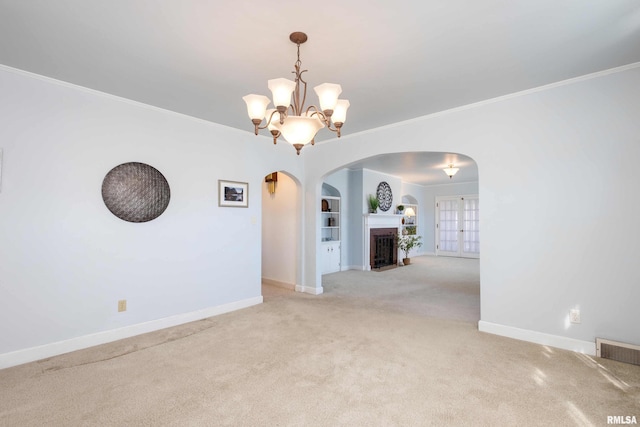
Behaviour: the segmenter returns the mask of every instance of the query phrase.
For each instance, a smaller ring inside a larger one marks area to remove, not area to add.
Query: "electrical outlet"
[[[581,322],[580,311],[577,309],[571,309],[570,312],[570,322],[576,324],[582,323]]]
[[[126,311],[127,307],[127,303],[126,300],[119,300],[118,303],[118,312],[122,312]]]

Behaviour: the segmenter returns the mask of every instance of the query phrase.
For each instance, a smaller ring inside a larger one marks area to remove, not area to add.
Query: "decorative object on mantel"
[[[219,207],[242,207],[244,208],[248,207],[248,183],[244,182],[236,182],[234,181],[218,180],[219,202]]]
[[[125,221],[137,223],[150,221],[161,215],[167,208],[170,198],[170,190],[167,180],[158,170],[147,164],[135,162],[118,165],[106,174],[102,184],[102,197],[107,208],[116,216]]]
[[[403,265],[409,265],[410,263],[409,253],[413,248],[417,248],[422,246],[422,242],[420,242],[421,236],[411,235],[405,235],[399,234],[396,236],[398,249],[403,251],[405,254],[405,258],[403,258]]]
[[[369,211],[369,213],[373,213],[372,214],[376,213],[379,206],[379,201],[377,197],[373,195],[370,194],[368,197]]]
[[[454,165],[453,164],[449,164],[447,168],[446,168],[442,170],[450,177],[450,180],[459,170],[459,168],[454,167]]]
[[[269,80],[268,87],[272,92],[275,109],[266,110],[271,100],[265,96],[253,94],[247,95],[243,98],[247,105],[248,114],[255,128],[255,135],[261,129],[268,128],[275,144],[280,135],[288,142],[293,145],[299,155],[302,148],[310,141],[313,146],[315,136],[320,129],[325,127],[341,136],[341,129],[346,119],[346,112],[350,104],[348,100],[337,100],[342,90],[340,84],[325,83],[314,88],[320,102],[320,109],[312,105],[305,110],[304,103],[306,99],[307,83],[302,78],[302,74],[308,70],[301,70],[300,51],[300,45],[307,41],[307,34],[300,32],[294,32],[289,35],[289,40],[297,45],[297,60],[294,66],[295,81],[282,78]],[[260,126],[265,118],[266,122],[265,126]],[[290,103],[293,92],[293,104]],[[302,83],[302,100],[301,94]]]
[[[393,199],[392,191],[390,185],[386,182],[382,181],[384,182],[380,182],[377,188],[377,193],[376,193],[380,208],[383,212],[387,212],[391,208]]]
[[[397,208],[397,214],[403,215],[404,214],[405,206],[403,205],[397,205],[396,210]]]

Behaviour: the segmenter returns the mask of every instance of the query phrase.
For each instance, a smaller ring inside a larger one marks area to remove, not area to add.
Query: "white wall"
[[[633,219],[640,216],[640,203],[635,196],[640,173],[637,163],[640,156],[640,70],[637,64],[630,67],[430,116],[350,136],[345,134],[338,145],[332,141],[316,145],[313,156],[305,159],[306,191],[317,192],[316,184],[325,173],[362,158],[392,152],[434,151],[462,153],[473,158],[479,167],[479,194],[482,202],[481,227],[481,329],[592,353],[594,339],[599,336],[639,344],[640,340],[640,311],[636,309],[640,296],[640,271],[636,266],[639,253],[640,228],[633,226]],[[320,282],[314,255],[318,244],[312,227],[316,221],[312,216],[305,227],[307,259],[304,277],[309,287]],[[566,323],[569,310],[579,306],[583,322],[577,326]]]
[[[300,241],[301,219],[300,208],[301,200],[299,187],[296,181],[281,171],[278,175],[275,194],[270,194],[264,179],[261,185],[262,193],[262,279],[267,283],[287,288],[294,289],[298,278],[299,265]]]
[[[362,197],[364,193],[363,180],[363,175],[361,170],[348,170],[349,182],[348,190],[349,197],[348,204],[350,211],[348,218],[349,229],[347,234],[349,243],[348,259],[345,262],[349,265],[351,269],[362,269],[365,264],[365,260],[363,259],[362,242],[364,241],[363,218],[363,206]]]
[[[378,185],[383,181],[388,183],[392,190],[393,201],[390,209],[384,213],[379,207],[378,212],[384,214],[391,214],[395,213],[395,206],[401,203],[402,191],[402,181],[400,177],[382,173],[367,169],[363,169],[362,172],[363,179],[362,210],[361,214],[368,213],[369,209],[368,199],[369,195],[376,196]]]
[[[48,356],[222,311],[261,302],[261,184],[264,176],[274,170],[288,170],[299,176],[302,163],[288,144],[272,145],[269,139],[90,91],[2,67],[0,73],[0,146],[4,151],[0,208],[0,367]],[[100,193],[104,174],[119,164],[133,161],[147,163],[161,171],[170,184],[171,198],[167,211],[153,221],[136,225],[116,218],[105,206]],[[249,208],[219,208],[217,200],[217,179],[249,182]],[[117,300],[127,299],[128,311],[117,313]]]

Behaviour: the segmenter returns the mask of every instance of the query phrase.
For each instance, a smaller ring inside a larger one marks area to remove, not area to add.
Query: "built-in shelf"
[[[404,204],[405,208],[404,212],[406,213],[402,215],[402,234],[417,234],[418,218],[418,205],[414,204]],[[406,215],[408,208],[412,208],[415,213],[415,215],[410,216]]]
[[[341,246],[340,242],[341,234],[341,222],[340,207],[341,201],[340,197],[330,196],[323,196],[321,202],[321,227],[320,227],[322,243],[321,247],[322,267],[322,274],[336,272],[341,270]]]
[[[323,242],[331,242],[340,241],[341,236],[340,235],[341,228],[340,219],[340,197],[328,196],[323,196],[321,203],[321,238]]]

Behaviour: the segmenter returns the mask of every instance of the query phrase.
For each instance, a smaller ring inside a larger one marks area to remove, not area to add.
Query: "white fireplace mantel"
[[[401,224],[402,215],[388,214],[363,214],[363,258],[362,256],[363,264],[363,270],[366,271],[372,270],[369,264],[370,242],[370,230],[373,228],[397,228],[399,234],[401,232],[402,222]]]

